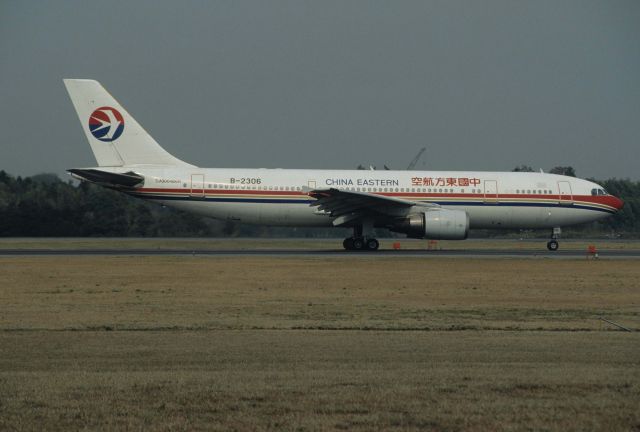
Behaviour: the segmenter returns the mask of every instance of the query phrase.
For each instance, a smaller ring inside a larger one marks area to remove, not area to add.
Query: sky
[[[640,1],[543,0],[529,1],[360,1],[354,0],[230,1],[58,1],[0,0],[0,169],[21,177],[49,171],[63,176],[66,168],[95,166],[95,161],[61,80],[65,77],[98,79],[166,150],[184,160],[203,167],[237,167],[354,169],[358,164],[405,169],[422,146],[428,148],[416,169],[509,171],[522,164],[546,170],[559,165],[573,165],[579,177],[640,179]]]

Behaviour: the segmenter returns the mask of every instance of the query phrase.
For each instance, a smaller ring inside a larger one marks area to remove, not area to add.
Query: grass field
[[[221,258],[179,257],[0,257],[0,430],[437,430],[640,430],[640,331],[624,332],[598,318],[603,317],[635,330],[640,328],[640,266],[634,260],[569,260],[368,258],[328,259],[296,258]]]

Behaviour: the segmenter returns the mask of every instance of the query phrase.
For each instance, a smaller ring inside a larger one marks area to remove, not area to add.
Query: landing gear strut
[[[352,237],[346,238],[343,242],[343,246],[345,250],[368,251],[373,251],[378,250],[379,246],[378,240],[370,236],[363,235],[363,229],[362,225],[354,226],[354,233]]]
[[[551,240],[547,243],[547,247],[549,251],[557,251],[559,247],[559,244],[557,240],[560,236],[561,232],[561,228],[557,227],[559,228],[553,228],[551,236]]]

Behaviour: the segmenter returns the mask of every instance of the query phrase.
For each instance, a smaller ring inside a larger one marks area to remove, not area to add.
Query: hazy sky
[[[170,153],[203,167],[355,168],[360,163],[404,169],[422,145],[427,147],[426,162],[418,164],[419,169],[510,170],[519,163],[546,169],[558,165],[574,165],[580,177],[640,177],[640,1],[447,1],[95,1],[0,1],[0,168],[19,176],[96,165],[61,78],[97,78]]]

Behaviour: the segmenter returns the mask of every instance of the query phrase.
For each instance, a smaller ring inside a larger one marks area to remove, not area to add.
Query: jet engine
[[[469,229],[469,218],[466,212],[459,210],[436,209],[410,215],[408,217],[397,220],[390,228],[391,231],[404,233],[411,238],[425,238],[437,240],[462,240],[467,238]]]

